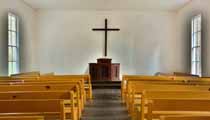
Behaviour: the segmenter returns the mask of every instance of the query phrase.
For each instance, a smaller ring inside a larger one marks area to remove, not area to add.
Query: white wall
[[[186,24],[191,16],[197,12],[196,8],[200,9],[204,7],[202,10],[203,14],[208,14],[206,4],[207,0],[201,3],[197,0],[198,4],[193,2],[185,7],[177,13],[175,12],[161,12],[149,11],[145,12],[141,11],[80,11],[43,9],[36,11],[19,0],[1,0],[0,9],[0,20],[4,22],[0,22],[0,75],[7,75],[7,46],[7,12],[11,11],[20,16],[21,22],[21,72],[28,71],[39,70],[42,72],[54,72],[64,74],[80,74],[88,72],[88,63],[95,62],[97,58],[103,57],[104,37],[104,32],[94,32],[90,29],[97,27],[104,27],[104,18],[108,18],[110,27],[118,27],[122,30],[119,32],[109,32],[108,39],[108,54],[110,58],[113,58],[113,62],[117,62],[121,63],[121,74],[148,74],[152,75],[156,72],[168,72],[180,71],[185,72],[189,71],[190,66],[189,61],[189,37],[188,33],[189,29]],[[209,58],[207,57],[203,62],[207,62]],[[207,66],[204,71],[209,71]],[[209,35],[205,33],[205,39]],[[207,56],[207,48],[205,53]],[[207,18],[205,20],[207,23]]]
[[[180,69],[180,66],[178,62],[179,57],[175,57],[175,55],[177,55],[176,49],[180,47],[176,45],[176,19],[175,17],[176,13],[146,13],[143,15],[139,16],[139,18],[137,21],[136,27],[136,31],[134,32],[135,42],[135,54],[133,58],[134,58],[135,64],[134,69],[136,69],[136,74],[147,74],[152,75],[157,72],[165,72],[169,73]]]
[[[33,52],[36,50],[33,42],[36,40],[35,31],[35,10],[34,10],[30,7],[24,3],[23,4],[22,0],[0,0],[0,75],[7,75],[7,70],[8,72],[7,65],[7,14],[8,12],[12,12],[16,14],[20,17],[20,29],[21,35],[20,39],[21,49],[21,71],[29,71],[35,69],[37,69],[32,67],[33,66],[35,66],[34,56],[32,55],[36,54]]]
[[[190,30],[190,25],[191,19],[193,16],[201,13],[203,16],[203,39],[202,43],[203,49],[202,53],[203,53],[202,57],[203,63],[203,75],[206,76],[210,76],[210,51],[210,47],[208,47],[210,44],[210,36],[209,32],[210,28],[210,0],[192,0],[192,2],[179,11],[177,15],[177,21],[178,27],[177,32],[178,30],[178,39],[177,39],[180,46],[179,52],[182,57],[182,59],[180,59],[180,63],[183,63],[183,70],[186,71],[190,72]]]
[[[167,72],[175,71],[180,69],[182,65],[177,65],[180,58],[173,56],[177,54],[175,48],[180,48],[176,43],[176,13],[166,12],[156,12],[116,11],[80,11],[58,10],[42,10],[44,9],[38,11],[38,19],[37,23],[38,33],[38,49],[39,67],[42,72],[49,72],[53,71],[64,74],[66,73],[79,74],[88,72],[88,63],[92,62],[96,62],[96,59],[102,57],[103,53],[104,37],[104,32],[94,32],[90,29],[97,27],[103,27],[105,18],[109,18],[109,25],[112,27],[118,27],[122,30],[119,32],[111,32],[108,36],[108,53],[109,57],[113,58],[113,62],[117,62],[121,63],[121,74],[153,74],[158,71]]]

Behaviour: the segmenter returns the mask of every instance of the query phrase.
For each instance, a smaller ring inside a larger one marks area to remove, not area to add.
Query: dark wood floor
[[[120,96],[120,89],[93,89],[93,93],[94,99],[92,102],[88,102],[85,108],[83,115],[82,120],[130,120],[128,113],[124,105],[122,104]]]

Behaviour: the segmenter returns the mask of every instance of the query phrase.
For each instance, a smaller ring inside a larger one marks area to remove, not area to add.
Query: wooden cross
[[[120,29],[116,28],[108,28],[108,21],[109,20],[105,19],[105,28],[94,28],[91,30],[96,31],[104,31],[105,33],[105,57],[107,57],[107,40],[108,32],[111,31],[120,31]]]

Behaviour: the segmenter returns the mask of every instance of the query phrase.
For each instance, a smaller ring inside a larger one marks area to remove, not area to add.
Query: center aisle
[[[118,89],[93,89],[93,93],[94,99],[92,102],[87,103],[87,106],[86,104],[85,109],[83,115],[82,120],[130,120],[126,107],[122,104],[120,96],[120,90]]]

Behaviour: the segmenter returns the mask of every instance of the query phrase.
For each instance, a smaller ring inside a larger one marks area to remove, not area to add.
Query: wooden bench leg
[[[89,99],[92,100],[93,99],[92,92],[92,87],[90,85],[89,94]]]
[[[64,106],[64,102],[62,101],[60,104],[60,110],[61,108],[60,112],[61,111],[60,115],[60,119],[62,120],[66,120],[66,115]]]
[[[74,109],[72,112],[72,120],[79,120],[78,115],[78,109]]]

